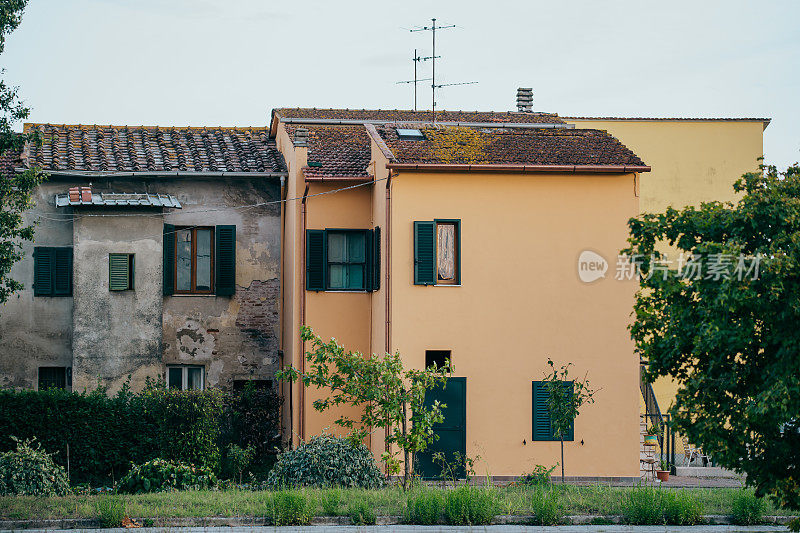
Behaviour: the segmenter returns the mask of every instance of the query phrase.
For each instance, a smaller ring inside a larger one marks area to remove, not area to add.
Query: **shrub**
[[[443,510],[443,500],[439,491],[423,489],[412,493],[408,496],[404,519],[408,524],[427,525],[433,525],[438,523]]]
[[[10,437],[16,444],[16,450],[0,454],[0,495],[35,495],[40,496],[63,495],[69,492],[69,485],[66,473],[63,467],[55,464],[51,455],[47,453],[35,439],[22,441],[14,437]]]
[[[685,526],[701,524],[703,510],[702,505],[696,498],[686,491],[667,491],[663,492],[662,503],[662,512],[665,524]]]
[[[113,497],[104,497],[97,501],[96,507],[98,518],[104,528],[117,528],[122,527],[125,516],[125,506],[123,500]]]
[[[446,492],[444,504],[444,515],[447,523],[453,525],[489,525],[496,514],[496,502],[494,493],[491,489],[463,486]]]
[[[370,450],[363,443],[353,443],[349,439],[337,437],[327,434],[312,437],[308,442],[303,443],[297,448],[281,454],[267,479],[267,485],[271,487],[302,486],[333,487],[352,487],[370,489],[383,486],[383,478]]]
[[[375,525],[377,517],[375,512],[373,509],[365,499],[358,499],[353,501],[348,505],[347,514],[351,519],[354,525]]]
[[[305,525],[310,523],[314,510],[314,503],[307,493],[295,490],[285,490],[276,492],[272,500],[272,519],[275,526]]]
[[[563,506],[559,497],[559,493],[553,490],[546,490],[541,488],[534,491],[531,498],[531,507],[532,513],[531,522],[533,525],[548,526],[558,525],[564,517],[564,513]]]
[[[255,448],[251,446],[244,448],[232,443],[228,447],[226,459],[230,473],[234,476],[234,480],[238,476],[239,483],[241,483],[243,473],[250,465],[253,460],[255,453]]]
[[[754,525],[762,522],[765,509],[764,501],[756,496],[752,490],[743,489],[735,492],[731,499],[731,518],[732,522],[738,525]]]
[[[336,489],[327,489],[322,494],[322,505],[323,511],[326,516],[338,516],[340,513],[340,508],[342,501],[342,495],[340,490]]]
[[[549,484],[551,480],[551,475],[558,465],[554,465],[548,468],[542,465],[536,465],[532,472],[522,475],[516,480],[516,484],[527,486],[536,486]]]
[[[637,487],[624,494],[622,500],[622,511],[623,519],[626,523],[634,525],[658,525],[663,524],[664,519],[662,509],[662,491],[649,487]]]
[[[121,479],[117,487],[117,492],[135,494],[168,491],[173,490],[206,489],[215,486],[216,479],[212,471],[206,467],[200,467],[180,462],[174,462],[161,459],[154,459],[140,465],[134,465],[125,477]]]

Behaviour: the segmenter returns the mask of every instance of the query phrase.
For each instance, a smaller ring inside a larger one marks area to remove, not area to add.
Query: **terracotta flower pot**
[[[656,474],[657,477],[660,481],[665,482],[669,480],[670,472],[669,470],[658,470],[657,469]]]

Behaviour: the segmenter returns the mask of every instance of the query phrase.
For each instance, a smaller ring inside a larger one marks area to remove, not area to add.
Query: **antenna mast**
[[[432,78],[424,78],[418,79],[417,74],[418,63],[421,61],[425,61],[433,58],[433,56],[423,57],[418,56],[416,48],[412,59],[414,63],[414,80],[400,81],[396,83],[399,84],[414,83],[414,111],[417,111],[417,85],[419,81],[423,81],[432,80]]]
[[[435,59],[441,56],[436,56],[436,30],[455,28],[455,25],[437,26],[436,23],[436,18],[431,18],[432,22],[431,26],[426,26],[410,30],[410,32],[431,31],[432,37],[432,79],[431,77],[432,82],[431,86],[432,92],[432,112],[434,123],[436,118],[436,100],[435,96],[437,87],[436,82]]]

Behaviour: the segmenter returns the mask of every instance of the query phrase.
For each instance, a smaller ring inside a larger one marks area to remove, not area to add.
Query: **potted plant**
[[[644,446],[655,446],[658,444],[657,437],[657,431],[653,426],[649,426],[646,431],[647,432],[643,435],[644,441]]]
[[[669,464],[665,461],[661,460],[659,465],[659,469],[655,472],[657,477],[660,481],[665,482],[669,480],[670,472]]]

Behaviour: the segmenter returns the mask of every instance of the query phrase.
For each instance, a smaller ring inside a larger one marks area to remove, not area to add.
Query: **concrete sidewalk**
[[[389,525],[387,526],[307,526],[285,527],[235,527],[139,528],[132,530],[138,533],[264,533],[272,532],[347,533],[363,532],[392,533],[479,532],[492,533],[514,533],[518,532],[545,533],[649,533],[684,532],[688,533],[769,532],[787,532],[786,526],[638,526],[604,525],[554,526],[546,527],[536,526],[501,525],[481,526],[431,526]],[[132,529],[116,528],[114,529],[102,529],[24,530],[28,533],[75,533],[84,531],[88,533],[131,533]]]

